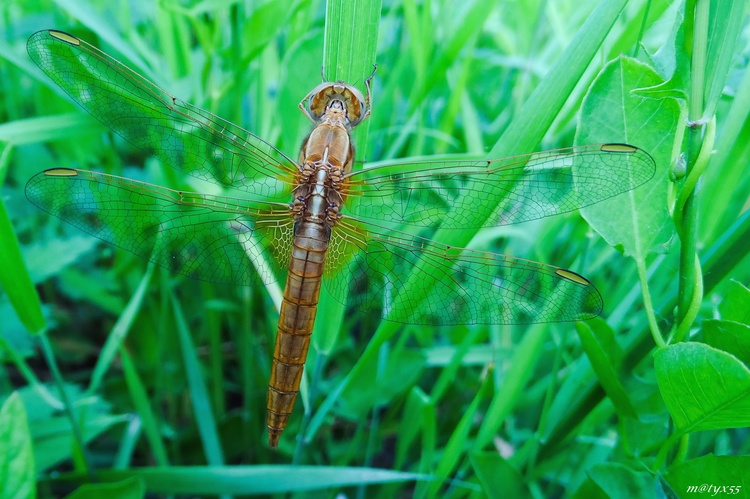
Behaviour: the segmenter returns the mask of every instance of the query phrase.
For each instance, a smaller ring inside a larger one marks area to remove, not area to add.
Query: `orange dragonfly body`
[[[245,285],[274,283],[286,276],[269,387],[267,421],[270,445],[275,447],[291,413],[299,387],[322,287],[344,305],[351,295],[359,310],[380,315],[383,320],[436,326],[479,323],[512,324],[582,320],[599,315],[603,299],[589,281],[573,271],[495,253],[446,246],[416,234],[422,229],[458,229],[525,222],[574,210],[622,194],[647,182],[654,174],[655,164],[647,152],[627,144],[590,145],[491,160],[418,160],[395,163],[353,172],[354,150],[349,132],[370,115],[370,77],[365,81],[366,95],[344,82],[324,82],[308,94],[299,106],[314,125],[296,162],[254,134],[172,96],[98,49],[67,33],[47,29],[31,36],[27,50],[36,64],[88,112],[125,139],[181,171],[244,196],[235,197],[183,192],[106,174],[58,167],[35,175],[26,186],[27,197],[35,205],[93,235],[186,276],[213,282]],[[418,282],[430,290],[419,301],[399,292],[407,283]],[[475,214],[490,211],[493,216],[478,221]],[[272,201],[284,192],[292,202]],[[345,200],[354,206],[348,214]]]

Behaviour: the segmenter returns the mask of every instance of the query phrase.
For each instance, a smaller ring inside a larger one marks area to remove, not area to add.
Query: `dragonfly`
[[[653,178],[656,164],[648,153],[635,146],[617,143],[579,146],[498,159],[408,159],[353,171],[354,151],[350,132],[370,116],[372,74],[365,82],[366,94],[346,82],[323,82],[307,94],[298,106],[313,125],[296,160],[247,130],[173,96],[112,57],[73,35],[55,29],[32,34],[26,46],[31,59],[76,103],[122,138],[185,174],[215,184],[223,195],[175,190],[127,178],[73,168],[53,168],[34,175],[26,185],[26,197],[38,207],[88,233],[187,277],[218,283],[242,285],[267,285],[285,280],[267,398],[267,423],[270,447],[276,447],[290,417],[299,388],[322,288],[341,303],[398,323],[437,326],[468,324],[520,324],[585,320],[599,315],[604,304],[592,282],[574,271],[493,252],[453,247],[428,238],[436,230],[462,230],[521,223],[577,210],[635,189]],[[418,299],[403,291],[416,283],[425,290]]]

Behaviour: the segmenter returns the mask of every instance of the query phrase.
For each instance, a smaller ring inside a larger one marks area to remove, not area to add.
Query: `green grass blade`
[[[142,420],[146,437],[151,447],[155,461],[158,466],[169,466],[169,459],[166,449],[162,440],[158,422],[153,410],[145,387],[137,371],[134,363],[130,355],[122,346],[119,350],[122,362],[124,378],[129,390],[133,405],[137,413]]]
[[[331,488],[371,484],[430,480],[430,476],[411,473],[371,468],[324,466],[280,466],[262,465],[258,466],[188,467],[146,468],[118,471],[103,471],[98,474],[99,479],[110,481],[122,480],[131,477],[139,477],[147,484],[148,492],[164,494],[267,494],[291,492],[320,491]]]
[[[17,145],[31,144],[59,140],[78,138],[87,133],[101,133],[102,129],[101,124],[88,114],[80,113],[70,113],[66,114],[29,118],[0,124],[0,140]]]
[[[90,381],[88,392],[93,393],[99,389],[105,375],[127,335],[134,322],[136,317],[142,306],[145,294],[155,267],[152,263],[148,268],[137,288],[126,307],[120,315],[111,332],[99,356]]]
[[[40,300],[24,262],[18,242],[3,201],[0,198],[0,263],[0,287],[4,290],[21,322],[30,333],[38,333],[44,330],[46,326],[42,312]]]
[[[336,81],[341,80],[351,84],[362,84],[364,79],[372,72],[377,46],[378,28],[380,20],[381,0],[329,0],[326,4],[326,21],[323,63],[324,76],[330,81]]]
[[[176,297],[172,294],[171,299],[175,316],[175,321],[186,374],[190,392],[190,399],[193,405],[194,413],[208,463],[213,466],[221,466],[224,462],[222,448],[217,426],[213,414],[209,397],[198,356],[180,305]]]

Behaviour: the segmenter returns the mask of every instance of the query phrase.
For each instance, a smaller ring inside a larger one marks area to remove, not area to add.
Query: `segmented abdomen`
[[[309,347],[319,296],[325,256],[329,239],[329,230],[324,224],[303,220],[297,228],[279,319],[267,403],[267,424],[269,432],[269,444],[276,448],[280,436],[286,426],[298,392],[304,365]]]

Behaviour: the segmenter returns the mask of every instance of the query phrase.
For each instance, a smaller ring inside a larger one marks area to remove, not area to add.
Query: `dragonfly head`
[[[310,114],[316,121],[321,121],[325,115],[330,118],[341,117],[348,128],[354,128],[364,119],[366,110],[365,105],[365,99],[360,91],[355,87],[340,81],[338,82],[324,82],[310,92],[307,107]]]

